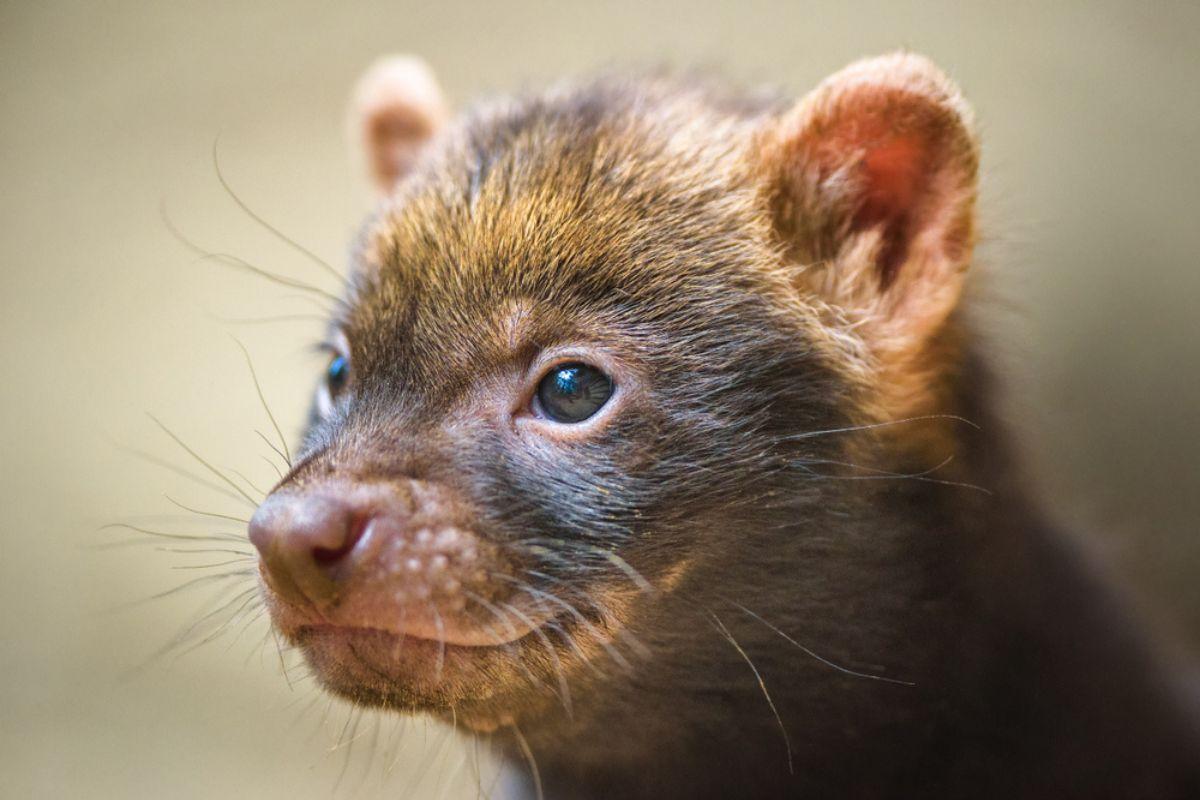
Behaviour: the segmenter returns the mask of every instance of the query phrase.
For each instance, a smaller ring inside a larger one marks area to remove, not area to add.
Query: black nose
[[[370,507],[359,498],[351,500],[331,491],[318,494],[273,494],[258,508],[249,524],[249,537],[259,552],[269,583],[284,599],[295,603],[310,602],[320,604],[333,600],[337,591],[339,570],[349,561],[372,516]]]

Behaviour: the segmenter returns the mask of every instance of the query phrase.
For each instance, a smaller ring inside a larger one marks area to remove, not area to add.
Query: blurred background
[[[0,1],[0,351],[3,361],[0,569],[0,795],[7,797],[475,797],[474,754],[436,729],[349,718],[302,682],[289,689],[263,619],[244,610],[225,635],[182,655],[154,656],[202,614],[219,612],[231,594],[206,583],[143,603],[240,555],[163,551],[201,548],[179,539],[109,547],[132,537],[103,525],[119,522],[170,532],[237,531],[235,522],[185,515],[172,501],[219,514],[246,515],[238,501],[169,467],[204,472],[145,414],[149,411],[205,457],[263,487],[275,479],[256,429],[271,433],[234,335],[253,357],[265,395],[288,435],[298,432],[322,360],[310,350],[323,328],[301,294],[197,259],[172,238],[159,210],[200,245],[329,287],[328,277],[253,222],[221,188],[210,155],[219,136],[222,169],[245,203],[285,232],[338,266],[370,197],[345,138],[345,105],[354,79],[379,54],[407,50],[427,57],[454,103],[613,64],[712,66],[739,82],[780,84],[798,95],[853,58],[905,46],[931,55],[957,79],[978,111],[984,142],[984,244],[978,260],[1011,387],[1006,401],[1053,512],[1109,558],[1155,624],[1193,648],[1200,639],[1200,322],[1200,224],[1200,5],[1193,3],[655,3],[413,3],[220,2],[156,3]],[[209,636],[203,624],[188,642]]]

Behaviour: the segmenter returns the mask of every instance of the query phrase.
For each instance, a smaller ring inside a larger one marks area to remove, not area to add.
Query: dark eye
[[[594,415],[611,397],[614,387],[611,378],[594,367],[581,363],[571,363],[556,367],[543,377],[537,389],[537,396],[541,409],[550,420],[562,423],[579,423]]]
[[[326,381],[331,395],[336,396],[345,386],[348,381],[350,372],[350,365],[347,357],[339,354],[334,357],[327,368]]]

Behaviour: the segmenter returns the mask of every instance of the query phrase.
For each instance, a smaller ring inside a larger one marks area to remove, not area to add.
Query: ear
[[[376,62],[359,81],[354,96],[351,124],[355,138],[361,141],[368,167],[376,187],[382,192],[389,192],[398,180],[410,171],[423,147],[444,125],[448,114],[442,93],[432,72],[422,59],[409,56],[391,56]]]
[[[771,126],[762,148],[774,225],[796,270],[798,285],[821,299],[853,327],[876,362],[904,368],[938,333],[957,304],[974,244],[974,214],[979,156],[970,111],[957,89],[937,67],[921,56],[899,53],[856,62],[828,79]]]

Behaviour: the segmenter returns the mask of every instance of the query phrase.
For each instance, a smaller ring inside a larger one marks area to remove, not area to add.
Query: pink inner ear
[[[412,167],[421,145],[433,135],[435,123],[419,109],[398,105],[380,111],[366,122],[367,143],[377,181],[386,187],[392,185]]]
[[[952,83],[925,58],[903,53],[857,62],[828,79],[778,122],[767,165],[780,182],[772,185],[772,209],[790,259],[812,267],[799,271],[799,282],[845,314],[840,318],[851,321],[875,355],[895,368],[897,407],[910,408],[927,374],[901,375],[913,365],[907,359],[950,317],[960,295],[973,244],[979,150],[971,129],[971,112]]]
[[[870,149],[866,154],[861,165],[864,194],[863,200],[853,218],[853,227],[859,231],[883,225],[883,242],[878,258],[881,283],[885,287],[891,284],[899,267],[905,260],[910,242],[916,231],[916,222],[922,202],[922,192],[928,158],[920,142],[912,138],[896,137]]]

